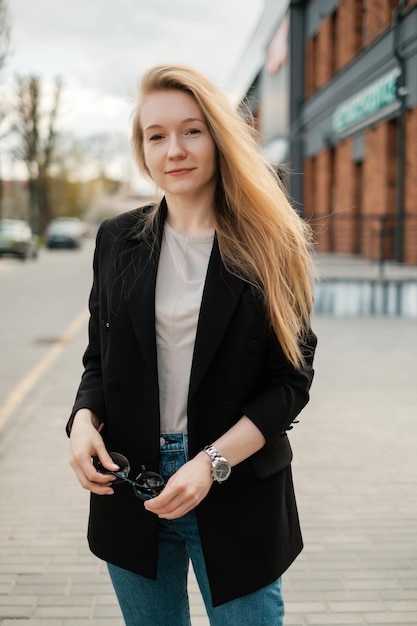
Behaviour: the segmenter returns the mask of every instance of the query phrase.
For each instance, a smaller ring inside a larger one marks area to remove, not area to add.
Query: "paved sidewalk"
[[[291,438],[295,456],[293,467],[306,549],[284,577],[287,606],[286,626],[371,624],[379,626],[417,625],[417,321],[395,318],[317,318],[315,325],[319,340],[316,362],[316,378],[312,391],[312,398]]]
[[[417,323],[411,320],[374,318],[349,319],[316,318],[315,329],[320,338],[312,400],[292,434],[295,481],[306,547],[301,556],[284,576],[284,591],[287,605],[286,626],[374,624],[380,626],[417,625]],[[30,623],[35,626],[122,626],[123,622],[104,565],[89,553],[85,538],[89,494],[80,489],[68,465],[68,445],[63,429],[81,370],[80,359],[86,338],[83,331],[72,341],[0,433],[0,626]],[[191,576],[192,626],[206,626],[208,621],[194,580]]]
[[[401,264],[394,261],[386,261],[381,264],[377,261],[370,260],[357,255],[345,255],[328,252],[315,252],[313,256],[316,269],[317,275],[323,281],[335,279],[338,280],[363,280],[367,281],[371,280],[382,279],[397,281],[406,281],[408,280],[417,281],[417,266]]]

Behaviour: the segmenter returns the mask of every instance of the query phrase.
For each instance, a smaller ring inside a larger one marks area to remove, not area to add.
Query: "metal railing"
[[[411,265],[417,265],[417,214],[405,214],[401,219],[394,215],[385,214],[363,215],[334,212],[329,215],[322,215],[316,214],[307,220],[312,227],[315,237],[318,251],[344,254],[357,255],[369,260],[378,262],[382,270],[385,263],[389,261]]]

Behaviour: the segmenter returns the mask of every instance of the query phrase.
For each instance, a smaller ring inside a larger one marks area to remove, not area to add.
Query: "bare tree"
[[[21,145],[16,152],[16,156],[25,162],[28,173],[29,203],[29,218],[32,226],[36,232],[42,232],[51,218],[51,210],[49,194],[50,176],[50,169],[53,162],[57,136],[56,125],[62,89],[62,84],[60,78],[55,80],[52,105],[49,112],[43,116],[41,112],[41,82],[38,76],[17,77],[17,104],[16,111],[18,119],[16,126],[16,130],[21,139]],[[45,134],[40,131],[45,125],[47,129]]]
[[[0,70],[2,69],[5,63],[9,51],[11,28],[11,22],[7,4],[7,0],[0,0]]]
[[[18,121],[15,128],[21,137],[22,145],[16,152],[16,156],[24,161],[26,165],[28,173],[29,207],[29,215],[31,224],[33,228],[37,229],[39,219],[38,196],[38,173],[37,160],[39,149],[39,132],[38,128],[39,120],[39,81],[37,77],[30,76],[25,78],[17,77],[17,107]]]
[[[10,41],[11,25],[10,17],[6,0],[0,0],[0,73],[4,66],[9,50]],[[3,103],[0,104],[0,140],[8,133],[2,133],[1,126],[5,118],[7,111],[5,108]],[[0,220],[3,214],[3,184],[1,176],[1,169],[0,171]],[[1,164],[1,157],[0,159],[0,166]]]
[[[39,204],[41,212],[41,226],[43,231],[52,216],[52,211],[50,201],[50,169],[54,160],[57,135],[56,126],[62,89],[62,82],[58,77],[55,82],[55,86],[52,105],[49,115],[47,134],[40,153],[38,162],[39,180]]]

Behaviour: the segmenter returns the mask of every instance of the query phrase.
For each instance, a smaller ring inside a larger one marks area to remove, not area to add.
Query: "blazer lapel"
[[[125,245],[125,255],[123,275],[123,290],[128,312],[137,341],[149,369],[157,376],[157,363],[155,317],[155,290],[160,247],[162,238],[163,226],[166,215],[166,205],[164,199],[160,205],[159,216],[156,223],[157,245],[152,244],[151,240],[128,236]]]
[[[132,326],[138,343],[142,353],[149,367],[155,370],[156,364],[155,306],[155,286],[157,266],[156,263],[145,260],[145,264],[143,267],[140,259],[149,254],[149,250],[144,250],[145,246],[138,244],[132,252],[132,262],[127,269],[124,278],[124,296]]]
[[[216,236],[215,239],[208,267],[205,285],[203,293],[196,336],[191,372],[189,394],[191,395],[198,387],[220,343],[236,307],[243,287],[243,281],[226,271],[222,263]]]

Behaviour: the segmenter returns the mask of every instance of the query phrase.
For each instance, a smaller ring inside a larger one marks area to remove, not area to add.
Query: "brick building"
[[[276,165],[287,162],[293,173],[289,179],[289,191],[296,205],[313,226],[319,250],[347,254],[357,254],[372,259],[386,258],[417,265],[417,2],[408,0],[266,0],[264,14],[248,47],[233,85],[242,98],[247,100],[257,120],[267,157]],[[282,43],[287,33],[286,52]]]

